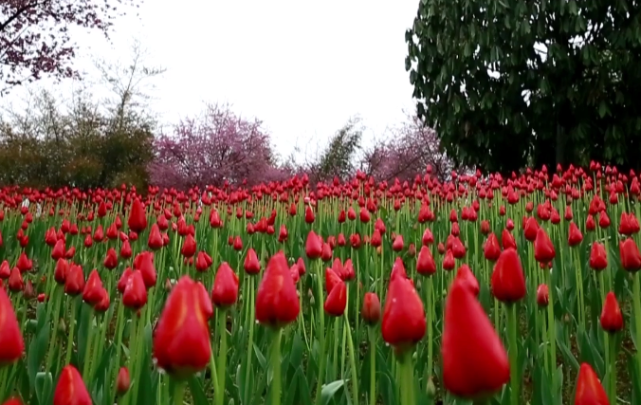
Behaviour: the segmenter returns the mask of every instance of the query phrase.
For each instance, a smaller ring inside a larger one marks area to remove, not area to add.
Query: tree
[[[246,120],[233,113],[229,107],[215,104],[207,106],[205,112],[200,117],[183,119],[175,128],[171,135],[163,134],[157,137],[154,146],[154,159],[148,167],[151,182],[156,186],[184,189],[196,186],[203,187],[208,185],[221,186],[227,181],[233,184],[240,184],[246,182],[249,186],[263,182],[283,179],[287,174],[276,167],[275,157],[270,144],[270,137],[262,128],[262,123],[258,120]]]
[[[355,173],[355,168],[356,154],[361,148],[361,142],[363,129],[359,118],[351,117],[348,122],[331,137],[329,143],[315,159],[310,163],[303,165],[303,171],[308,174],[312,183],[331,180],[336,177],[342,180],[346,180]]]
[[[71,67],[75,54],[75,45],[71,39],[70,28],[74,26],[99,31],[108,37],[114,21],[118,17],[124,15],[123,5],[127,3],[136,4],[137,0],[2,0],[0,4],[0,95],[10,87],[39,79],[45,75],[61,78],[73,77],[79,74]]]
[[[453,162],[441,149],[438,138],[434,130],[424,125],[422,121],[414,116],[408,116],[406,121],[392,130],[390,135],[382,140],[375,143],[373,147],[366,150],[360,162],[360,167],[363,172],[379,180],[390,180],[395,179],[412,181],[416,175],[424,174],[429,165],[434,176],[442,180],[446,179],[454,168]]]
[[[592,158],[625,166],[640,167],[638,155],[641,150],[641,106],[634,101],[641,90],[641,72],[638,68],[641,57],[637,41],[640,24],[637,0],[579,2],[575,0],[557,2],[504,0],[455,1],[439,0],[422,0],[412,28],[406,31],[408,54],[405,62],[417,101],[417,115],[435,129],[448,154],[459,162],[493,171],[510,172],[528,164],[585,163]]]

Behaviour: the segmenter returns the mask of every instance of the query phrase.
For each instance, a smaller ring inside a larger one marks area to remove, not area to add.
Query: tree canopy
[[[641,165],[638,155],[641,151],[641,104],[634,102],[641,90],[641,72],[638,68],[641,58],[641,5],[638,0],[599,0],[550,2],[546,0],[521,1],[513,0],[421,0],[412,28],[404,35],[409,49],[405,63],[417,102],[417,115],[436,130],[443,146],[459,163],[479,166],[487,170],[508,172],[530,165],[569,163],[587,164],[590,158],[636,168]]]
[[[39,79],[45,75],[51,75],[58,78],[73,77],[78,72],[71,66],[75,55],[75,45],[71,38],[70,27],[79,27],[99,31],[108,36],[115,19],[124,14],[126,3],[137,4],[140,0],[2,0],[0,4],[0,94],[13,86]]]

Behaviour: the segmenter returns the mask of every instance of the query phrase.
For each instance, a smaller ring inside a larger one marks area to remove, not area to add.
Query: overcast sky
[[[151,106],[164,124],[170,125],[182,117],[202,111],[204,102],[230,103],[236,113],[261,119],[270,133],[279,154],[284,157],[299,147],[302,154],[313,155],[318,147],[325,145],[328,138],[352,116],[360,116],[368,129],[364,136],[365,143],[385,135],[386,128],[399,124],[404,118],[404,111],[413,112],[412,90],[404,65],[406,50],[404,31],[411,26],[419,0],[329,0],[321,2],[302,0],[180,0],[146,0],[139,10],[139,18],[132,14],[117,22],[112,45],[98,35],[76,35],[79,48],[78,66],[90,83],[99,79],[91,61],[97,58],[128,63],[132,40],[137,40],[148,50],[148,63],[168,69],[155,83]],[[69,96],[75,84],[69,82],[55,87],[47,81],[35,86],[46,86],[62,97]],[[2,103],[23,99],[26,88],[14,90]]]

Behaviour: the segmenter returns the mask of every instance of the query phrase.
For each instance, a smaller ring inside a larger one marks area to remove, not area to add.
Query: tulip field
[[[641,332],[640,175],[592,162],[588,168],[542,168],[508,176],[452,173],[447,182],[438,181],[429,168],[412,182],[378,181],[359,172],[352,180],[310,184],[306,176],[251,187],[226,185],[185,191],[129,188],[82,190],[72,188],[38,190],[15,186],[0,188],[0,404],[59,405],[263,404],[278,405],[381,404],[588,405],[641,404]]]

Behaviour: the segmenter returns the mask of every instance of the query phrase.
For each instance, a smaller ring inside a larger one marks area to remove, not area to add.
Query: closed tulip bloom
[[[547,233],[543,228],[539,228],[536,235],[536,239],[534,241],[534,255],[536,260],[541,263],[549,263],[554,259],[555,255],[555,249]]]
[[[445,254],[442,264],[444,270],[449,271],[454,269],[455,265],[455,260],[452,251],[448,249],[446,253]]]
[[[153,252],[148,251],[144,251],[136,255],[133,264],[135,269],[140,271],[146,288],[148,289],[156,285],[157,281],[157,273],[153,262],[154,256]]]
[[[540,284],[537,288],[536,298],[537,304],[540,307],[547,307],[547,306],[549,302],[549,289],[547,285],[548,284]]]
[[[71,365],[67,365],[62,370],[54,394],[53,405],[92,405],[92,400],[88,392],[80,374],[76,368]]]
[[[509,381],[510,375],[510,368],[507,353],[501,341],[482,307],[468,287],[461,280],[454,280],[446,299],[443,337],[442,344],[443,374],[443,383],[445,388],[456,396],[468,399],[473,399],[490,395],[501,389],[503,385]]]
[[[474,275],[470,268],[467,264],[463,264],[458,270],[455,278],[468,287],[472,293],[476,296],[478,296],[480,289],[478,281]]]
[[[14,292],[17,292],[22,290],[24,286],[24,282],[20,270],[16,267],[14,267],[11,272],[10,275],[8,282],[9,289]]]
[[[130,384],[130,377],[128,369],[125,367],[121,367],[118,374],[116,384],[116,390],[119,395],[123,395],[129,390]]]
[[[539,228],[539,227],[538,223],[534,217],[528,217],[525,222],[524,229],[524,233],[526,240],[530,241],[531,242],[535,241]]]
[[[112,270],[116,268],[118,264],[118,256],[114,248],[109,248],[107,252],[106,256],[103,262],[104,267],[110,270]]]
[[[259,323],[274,327],[281,327],[294,321],[297,317],[300,311],[300,304],[295,284],[292,278],[287,261],[283,252],[279,251],[275,255],[271,257],[267,265],[256,296],[256,319]]]
[[[84,301],[90,305],[94,305],[98,303],[102,298],[102,293],[103,285],[98,272],[95,268],[90,274],[84,287],[82,295]]]
[[[610,333],[615,333],[623,329],[624,322],[620,307],[614,293],[610,291],[606,296],[600,319],[602,329]]]
[[[623,268],[627,271],[633,272],[637,271],[641,269],[641,255],[639,251],[638,247],[636,243],[632,237],[620,242],[620,252],[621,264]]]
[[[592,215],[588,215],[586,221],[586,230],[589,231],[594,231],[596,227],[595,221],[593,216]]]
[[[66,294],[74,296],[82,293],[84,286],[85,282],[83,269],[80,265],[72,264],[69,268],[66,275],[64,290]]]
[[[120,252],[120,257],[124,259],[129,259],[132,255],[133,254],[131,246],[129,240],[125,240],[122,244],[122,246]]]
[[[10,399],[3,403],[3,405],[23,405],[19,398],[13,397],[15,398],[10,398]]]
[[[418,273],[422,275],[429,276],[435,274],[436,270],[436,265],[433,257],[428,247],[423,245],[420,250],[418,255],[416,267]]]
[[[316,234],[312,229],[307,236],[305,247],[305,252],[308,258],[313,260],[316,259],[321,258],[322,254],[323,246],[323,242],[321,237]]]
[[[493,262],[497,260],[501,254],[501,250],[498,239],[494,233],[489,233],[489,234],[483,246],[484,255],[485,259]]]
[[[211,258],[206,252],[202,251],[198,253],[195,265],[196,270],[199,272],[204,272],[210,267],[213,262]]]
[[[569,226],[569,228],[568,245],[572,247],[579,245],[583,240],[583,236],[577,225],[573,222],[571,222]]]
[[[603,244],[595,241],[593,243],[590,251],[589,262],[590,267],[594,270],[599,271],[606,269],[608,265],[607,253]]]
[[[610,405],[607,395],[600,382],[597,375],[588,363],[581,363],[576,385],[576,391],[574,405]]]
[[[395,351],[400,354],[413,346],[424,337],[426,329],[426,319],[423,304],[414,287],[411,281],[404,277],[399,276],[391,278],[385,301],[382,323],[382,334],[384,341],[394,347]]]
[[[370,325],[376,324],[380,320],[381,312],[381,308],[380,301],[378,297],[375,293],[371,292],[367,292],[364,296],[363,305],[361,311],[362,316],[366,323]]]
[[[193,257],[195,255],[197,247],[196,245],[196,241],[192,235],[191,234],[187,234],[183,243],[182,250],[181,248],[181,253],[184,257],[189,258]]]
[[[8,296],[4,288],[0,287],[0,367],[14,363],[21,357],[24,350],[24,342],[14,309]]]
[[[503,251],[495,265],[491,278],[492,294],[500,301],[506,303],[513,303],[524,298],[526,294],[526,287],[524,275],[519,256],[515,249],[510,248]]]
[[[128,220],[128,225],[131,230],[137,233],[140,233],[146,229],[147,225],[147,221],[145,208],[142,202],[137,198],[132,203],[130,212]]]
[[[125,288],[123,293],[122,302],[126,307],[134,309],[141,309],[147,302],[147,292],[141,272],[137,270],[134,270],[127,280]]]
[[[347,302],[347,290],[345,282],[341,280],[329,293],[327,298],[324,303],[324,308],[325,312],[332,316],[337,317],[343,315]]]
[[[513,236],[508,229],[503,229],[501,237],[501,241],[503,248],[503,249],[514,248],[512,249],[517,249],[516,243],[514,238]]]
[[[223,262],[219,267],[216,273],[212,294],[212,302],[218,307],[226,308],[232,305],[236,302],[238,297],[239,281],[238,277],[231,268],[227,262]]]
[[[404,247],[404,240],[402,235],[397,235],[392,244],[392,249],[397,252],[402,251]]]
[[[203,369],[209,364],[211,353],[210,334],[206,315],[204,309],[206,305],[203,301],[204,297],[196,283],[187,276],[183,276],[172,289],[166,302],[158,322],[153,341],[153,356],[156,360],[157,366],[176,378],[184,379]]]
[[[455,237],[453,241],[451,249],[453,256],[457,259],[461,259],[465,256],[466,252],[466,248],[458,237]]]
[[[244,262],[244,269],[247,274],[254,275],[259,273],[261,269],[261,266],[256,253],[253,248],[249,248],[246,255]]]
[[[159,225],[155,222],[151,227],[148,239],[148,247],[153,250],[157,250],[163,247],[163,240]]]
[[[335,270],[331,268],[327,268],[325,272],[325,288],[328,294],[331,292],[333,288],[341,282],[343,282],[342,278],[337,274]]]

